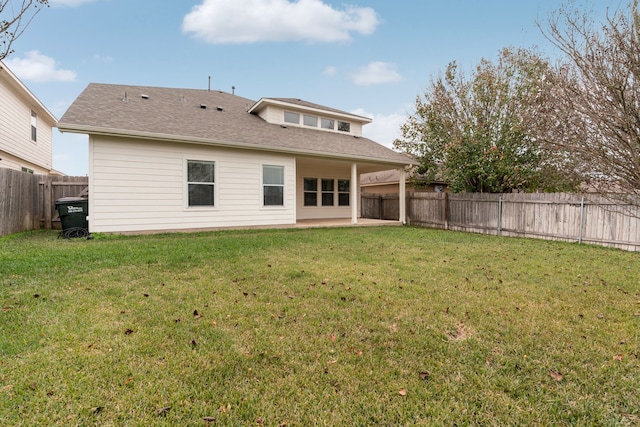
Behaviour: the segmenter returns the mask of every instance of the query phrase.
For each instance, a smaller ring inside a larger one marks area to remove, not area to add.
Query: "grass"
[[[125,237],[99,235],[93,240],[62,240],[53,232],[24,233],[0,239],[0,425],[100,425],[323,426],[505,425],[640,426],[640,255],[606,248],[555,242],[502,238],[406,227],[243,231]]]

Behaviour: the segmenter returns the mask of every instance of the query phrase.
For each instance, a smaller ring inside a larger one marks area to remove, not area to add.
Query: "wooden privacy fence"
[[[399,220],[399,194],[387,194],[381,195],[369,193],[361,193],[361,205],[362,217],[367,218],[390,220]]]
[[[407,195],[407,222],[412,225],[508,236],[515,236],[592,243],[634,251],[640,251],[640,209],[636,206],[619,204],[595,195],[584,195],[563,193],[543,194],[516,193],[504,194],[466,193],[459,194],[415,192]],[[362,216],[384,219],[392,219],[379,214],[386,211],[385,204],[398,206],[398,199],[376,196],[381,206],[375,212],[375,205],[363,196],[362,209]]]
[[[48,229],[56,227],[59,221],[55,207],[55,201],[61,198],[86,194],[88,183],[88,177],[51,176],[30,174],[0,167],[0,236],[43,228]]]

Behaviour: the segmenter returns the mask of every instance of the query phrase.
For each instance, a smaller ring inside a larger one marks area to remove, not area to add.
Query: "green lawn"
[[[263,426],[565,425],[640,426],[640,254],[590,246],[535,240],[511,239],[407,227],[242,231],[126,237],[97,235],[94,240],[62,240],[53,232],[24,233],[0,239],[0,425],[152,426],[157,425]]]

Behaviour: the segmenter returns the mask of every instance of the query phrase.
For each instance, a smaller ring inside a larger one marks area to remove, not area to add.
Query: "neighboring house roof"
[[[361,175],[361,179],[360,184],[363,186],[370,186],[392,184],[398,184],[400,180],[400,172],[396,169],[367,173]],[[437,178],[430,184],[446,184],[441,178]],[[406,177],[407,182],[411,178],[411,174],[407,172]],[[422,177],[420,174],[418,177]]]
[[[285,126],[267,122],[260,117],[249,112],[256,102],[246,98],[220,91],[215,91],[104,84],[91,83],[79,96],[60,119],[57,127],[62,131],[95,134],[127,136],[152,139],[209,144],[213,145],[330,157],[400,165],[415,164],[414,160],[404,154],[393,151],[369,139],[337,132],[330,132],[293,126]],[[301,101],[297,102],[319,107],[324,111],[328,108]]]
[[[56,118],[44,105],[20,80],[5,64],[0,61],[0,80],[4,81],[21,95],[30,104],[32,109],[37,113],[39,117],[45,120],[53,126],[57,120]]]

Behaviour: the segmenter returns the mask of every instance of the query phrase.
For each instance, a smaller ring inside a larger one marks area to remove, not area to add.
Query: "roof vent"
[[[149,95],[145,94],[142,94],[141,97],[143,99],[149,99]]]
[[[202,109],[206,109],[207,107],[207,105],[205,104],[200,104],[200,108]]]
[[[287,125],[282,124],[280,125],[282,129],[283,128],[286,129],[287,127]]]
[[[217,110],[219,111],[223,111],[225,109],[221,106],[217,106]]]

